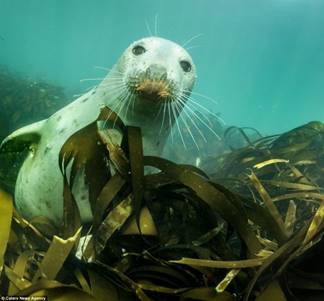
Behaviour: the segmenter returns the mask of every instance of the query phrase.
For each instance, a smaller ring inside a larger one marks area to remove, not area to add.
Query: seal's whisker
[[[188,119],[196,129],[202,138],[203,138],[204,142],[207,142],[207,140],[205,136],[201,130],[192,117],[188,113],[185,109],[183,109],[183,113],[185,114]],[[181,99],[176,99],[179,100],[181,103]]]
[[[186,110],[185,108],[183,111],[183,112],[187,117],[188,119],[196,129],[200,136],[204,140],[205,144],[207,141],[206,137],[200,128],[197,124],[194,118],[192,117],[191,116]]]
[[[186,49],[188,52],[189,50],[201,47],[200,45],[193,45],[188,47]]]
[[[174,142],[174,138],[173,129],[172,123],[171,110],[171,106],[170,102],[167,102],[168,116],[169,126],[171,134],[171,139],[172,143]]]
[[[91,81],[101,81],[105,79],[103,78],[83,78],[85,79],[80,79],[80,82]]]
[[[124,83],[123,79],[114,79],[104,82],[103,81],[100,85],[100,87],[108,87],[112,85],[115,86],[115,85],[124,84]]]
[[[212,115],[213,115],[213,116],[218,118],[218,115],[213,112],[203,105],[194,99],[195,98],[189,97],[188,100],[188,104],[190,105],[201,112],[201,114],[206,115],[206,114],[207,113]],[[205,111],[203,112],[201,110]],[[204,112],[205,112],[206,112],[205,114]]]
[[[123,82],[113,83],[114,82],[110,83],[107,83],[109,84],[102,86],[102,85],[99,87],[103,89],[107,91],[105,92],[109,92],[109,94],[114,91],[119,89],[123,89],[127,88],[125,87]]]
[[[105,72],[109,72],[114,69],[112,68],[108,68],[100,66],[93,66],[93,68],[105,71]],[[118,74],[124,75],[123,74],[123,72],[116,70],[113,71],[116,72]]]
[[[149,36],[153,36],[152,32],[148,23],[146,19],[145,21],[145,25],[148,32]]]
[[[113,82],[113,84],[114,86],[110,88],[109,92],[111,92],[116,93],[116,92],[120,94],[122,94],[118,92],[124,92],[128,89],[127,88],[124,82],[122,81],[118,82],[117,84],[117,82]],[[109,86],[110,85],[106,85],[105,87]],[[116,96],[118,96],[117,94]]]
[[[118,89],[116,88],[117,89],[112,89],[107,97],[107,95],[105,95],[107,98],[108,103],[107,101],[108,105],[109,103],[109,98],[114,97],[118,98],[119,97],[123,94],[123,92],[124,88],[120,87]]]
[[[108,78],[120,77],[124,77],[125,74],[124,73],[117,70],[110,69],[114,71],[109,71],[106,76],[110,77]]]
[[[126,86],[126,85],[123,79],[112,79],[114,80],[110,80],[106,82],[100,84],[100,88],[101,87],[105,88],[110,87],[110,88],[111,89],[121,87],[125,88]],[[111,87],[109,86],[113,86]],[[112,90],[110,90],[108,90],[110,91]]]
[[[109,74],[109,78],[124,77],[124,73],[120,72],[116,70],[114,70],[112,74],[107,73]]]
[[[124,85],[123,81],[119,81],[121,82],[110,82],[105,85],[101,86],[102,87],[106,89],[109,88],[109,92],[120,89],[125,89],[125,83]]]
[[[120,103],[121,104],[117,113],[117,117],[118,115],[121,119],[122,117],[122,113],[123,111],[126,107],[127,102],[126,101],[128,94],[129,93],[125,93],[125,94],[121,100]],[[115,121],[113,126],[114,127],[115,125]]]
[[[125,95],[126,94],[125,89],[122,85],[119,86],[112,90],[115,90],[116,94],[116,98],[119,97],[119,98],[123,98]],[[103,126],[105,127],[106,126],[109,119],[113,112],[115,112],[118,107],[119,107],[121,102],[117,102],[117,104],[110,107],[111,111],[108,115],[105,121]],[[114,125],[113,126],[114,128]]]
[[[133,115],[134,115],[135,107],[135,97],[134,99],[131,106],[132,106],[132,112],[131,110],[132,114]]]
[[[109,93],[112,94],[117,95],[124,90],[125,90],[125,84],[121,82],[122,83],[115,84],[115,82],[111,88],[110,86]],[[106,86],[102,86],[100,87],[105,87],[105,88],[110,85],[104,85]]]
[[[188,103],[192,105],[194,107],[196,106],[195,110],[198,107],[216,118],[224,124],[225,124],[225,122],[220,116],[213,112],[209,109],[200,103],[194,98],[191,95],[188,99]],[[199,110],[201,113],[201,114],[205,115],[204,113]]]
[[[120,118],[124,119],[122,115],[122,113],[127,107],[128,102],[126,101],[127,99],[127,95],[123,98],[122,103],[122,105],[117,113],[117,114]],[[126,118],[126,115],[125,116]]]
[[[121,107],[122,109],[124,105],[122,101],[113,109],[115,110],[113,110],[116,114],[117,115],[116,117],[114,120],[113,124],[112,129],[114,129],[116,124],[117,118],[117,116],[119,117],[120,117],[120,113]],[[118,108],[118,113],[117,111]]]
[[[131,100],[130,105],[131,111],[130,111],[132,116],[134,116],[135,112],[134,109],[135,111],[135,105],[136,97],[134,94]]]
[[[197,110],[207,119],[208,119],[207,112],[210,116],[211,115],[217,119],[218,121],[224,125],[226,124],[225,122],[217,113],[213,112],[206,107],[196,101],[191,97],[190,97],[188,102],[193,108]],[[203,111],[199,110],[202,109]],[[204,111],[206,112],[203,112]]]
[[[163,108],[163,112],[162,121],[159,133],[160,135],[162,132],[162,130],[164,125],[166,114],[167,103],[163,103],[162,106]]]
[[[191,42],[199,37],[203,36],[203,33],[200,33],[192,37],[183,43],[182,46],[182,47],[186,48],[184,47],[189,44]]]
[[[100,66],[93,66],[93,68],[102,70],[106,71],[110,71],[111,69]]]
[[[114,74],[116,75],[111,75],[110,74],[109,79],[122,78],[123,78],[123,74]]]
[[[180,137],[185,149],[187,148],[185,143],[183,135],[181,129],[179,125],[178,119],[176,114],[174,106],[172,105],[173,103],[172,101],[171,105],[172,113],[175,120],[176,124]]]
[[[119,77],[115,76],[117,77],[109,77],[109,81],[108,79],[107,82],[114,81],[119,81],[117,80],[123,81],[123,77]],[[104,85],[106,82],[103,82]]]
[[[132,110],[131,111],[133,117],[135,112],[135,107],[136,97],[134,97],[131,105]],[[135,71],[134,78],[140,77],[141,75],[140,71],[138,70],[136,73]]]
[[[119,94],[118,98],[119,102],[118,100],[118,105],[115,107],[119,106],[118,107],[122,104],[123,104],[123,103],[127,96],[129,91],[126,89],[122,89],[120,94]]]
[[[108,74],[111,73],[113,73],[109,75],[109,77],[113,77],[114,75],[113,74],[117,75],[118,76],[124,76],[124,73],[120,71],[116,70],[112,68],[113,69],[108,70]]]
[[[185,109],[188,109],[193,115],[196,118],[207,128],[220,140],[221,140],[220,136],[201,118],[190,106],[189,104],[188,106],[188,102],[185,107]],[[183,99],[179,99],[179,101],[183,102],[183,104],[185,104],[185,100]]]
[[[183,101],[186,102],[186,106],[192,108],[195,112],[200,114],[201,117],[207,121],[209,120],[209,116],[206,114],[212,115],[216,117],[217,117],[217,115],[213,113],[209,110],[206,107],[205,110],[207,112],[204,112],[200,109],[204,109],[204,107],[200,105],[200,104],[193,101],[191,97],[187,98],[184,98]]]
[[[174,102],[174,105],[177,111],[180,118],[184,124],[186,129],[187,129],[188,132],[194,143],[197,148],[198,151],[199,149],[199,147],[189,126],[188,125],[187,121],[185,119],[182,115],[181,112],[182,110],[181,101],[180,104],[178,102]]]
[[[125,117],[127,120],[128,111],[133,98],[136,96],[132,94],[131,91],[128,91],[126,99],[127,99],[127,104],[126,108]]]
[[[126,91],[128,92],[124,92],[120,100],[120,107],[117,113],[116,112],[117,116],[121,117],[121,114],[123,110],[126,106],[126,100],[130,92],[131,91]],[[117,119],[117,117],[114,122],[113,127],[114,129]]]
[[[124,86],[124,84],[123,80],[113,80],[115,81],[111,81],[104,83],[100,84],[101,89],[102,88],[105,88],[106,90],[107,87],[111,89],[116,87],[119,86],[117,87],[121,86]],[[109,91],[111,91],[110,89]]]
[[[160,115],[162,111],[163,107],[163,102],[160,100],[159,99],[157,104],[159,107],[159,109],[157,113],[155,114],[154,121],[158,120],[157,119]]]
[[[115,106],[111,106],[110,109],[110,113],[109,111],[108,115],[103,124],[103,128],[104,128],[106,127],[111,115],[112,115],[115,110]]]
[[[158,36],[158,14],[155,15],[154,31],[155,36]]]
[[[194,91],[184,90],[184,92],[189,92],[193,95],[196,95],[204,98],[205,99],[210,101],[217,105],[219,104],[217,100],[213,99],[213,98],[208,96],[201,93],[199,93]]]

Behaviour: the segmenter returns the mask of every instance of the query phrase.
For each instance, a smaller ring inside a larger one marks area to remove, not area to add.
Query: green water
[[[80,79],[91,77],[102,77],[105,73],[93,66],[111,67],[130,42],[148,35],[147,22],[151,31],[159,36],[173,40],[181,44],[197,34],[203,34],[187,46],[195,46],[189,50],[197,66],[198,80],[194,91],[210,96],[218,101],[218,105],[206,103],[214,112],[220,112],[226,123],[241,126],[252,126],[267,134],[285,131],[311,120],[324,120],[323,102],[324,98],[324,1],[318,0],[162,0],[55,0],[0,0],[0,64],[6,65],[12,70],[64,86],[72,93],[81,93],[90,84],[80,83]]]

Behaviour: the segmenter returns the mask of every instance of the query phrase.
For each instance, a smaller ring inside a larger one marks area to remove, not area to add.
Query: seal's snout
[[[163,66],[159,64],[152,64],[147,68],[146,73],[147,77],[153,79],[167,79],[167,71],[166,67]]]
[[[161,80],[156,80],[147,78],[140,82],[136,88],[137,93],[138,93],[143,97],[147,99],[154,100],[160,99],[161,100],[166,100],[171,97],[171,93],[169,85],[164,81],[160,79]]]
[[[173,85],[168,79],[168,71],[166,67],[160,64],[155,63],[148,66],[146,70],[139,77],[138,75],[138,80],[135,85],[135,91],[142,97],[151,100],[166,100],[170,98],[172,94],[172,89]]]

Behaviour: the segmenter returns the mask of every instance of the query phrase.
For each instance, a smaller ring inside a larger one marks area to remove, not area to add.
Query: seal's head
[[[106,93],[107,105],[113,109],[123,119],[126,124],[140,126],[145,136],[149,130],[153,136],[159,134],[155,131],[158,126],[161,134],[166,138],[168,135],[173,124],[184,107],[194,85],[196,77],[196,70],[192,59],[188,52],[181,46],[169,40],[157,37],[148,37],[139,40],[131,44],[124,52],[116,64],[101,84],[102,88]],[[164,123],[165,118],[169,120]]]
[[[107,80],[114,80],[114,86],[116,86],[119,80],[120,85],[127,89],[123,91],[129,93],[127,97],[129,99],[133,96],[139,99],[152,101],[150,106],[160,101],[178,101],[184,104],[194,85],[196,77],[196,73],[195,66],[191,57],[187,51],[179,45],[171,41],[162,38],[154,37],[147,37],[134,42],[126,49],[113,69],[114,76],[108,76]]]
[[[132,93],[137,94],[141,97],[154,101],[160,100],[164,101],[168,100],[173,101],[180,97],[185,99],[185,95],[190,94],[194,84],[196,76],[194,63],[187,51],[177,44],[168,40],[154,37],[142,39],[131,44],[124,53],[121,59],[127,67],[124,71],[125,77],[128,88]]]

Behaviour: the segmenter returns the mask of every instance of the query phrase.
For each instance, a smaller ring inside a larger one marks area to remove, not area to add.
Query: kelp
[[[321,161],[321,148],[309,158],[306,154],[318,148],[321,126],[317,123],[309,124],[304,132],[301,128],[292,132],[292,136],[264,138],[251,143],[246,148],[238,149],[214,162],[215,169],[221,167],[219,172],[210,178],[202,171],[189,165],[180,165],[162,158],[143,155],[140,129],[125,126],[114,112],[104,106],[96,120],[70,137],[62,147],[59,158],[64,186],[64,221],[60,229],[55,229],[43,217],[27,221],[12,209],[12,199],[8,193],[1,193],[0,211],[5,217],[0,223],[0,262],[3,267],[0,288],[3,295],[48,296],[50,300],[228,300],[266,300],[304,300],[306,295],[323,298],[323,269],[317,270],[324,244],[322,239],[324,223],[323,204],[324,196],[320,181]],[[72,192],[74,181],[79,172],[84,174],[88,186],[93,218],[92,224],[82,225],[78,206]],[[120,146],[114,139],[117,130],[121,140]],[[309,169],[310,162],[315,162],[318,168]],[[303,152],[302,160],[299,151]]]
[[[243,196],[254,198],[256,202],[260,202],[264,201],[254,185],[252,185],[248,176],[251,170],[256,173],[261,185],[260,187],[264,187],[281,211],[282,216],[287,209],[289,203],[285,201],[294,200],[297,206],[295,215],[297,220],[297,227],[301,226],[300,221],[306,220],[310,218],[316,206],[313,201],[316,199],[315,204],[322,198],[323,176],[323,171],[324,163],[323,159],[324,151],[323,145],[324,135],[324,127],[322,123],[314,121],[283,134],[269,137],[264,137],[252,142],[246,147],[234,150],[230,153],[221,156],[211,161],[206,162],[204,166],[211,166],[214,170],[209,169],[209,174],[213,180],[227,187]]]
[[[324,157],[323,139],[324,131],[324,125],[320,122],[313,121],[307,124],[280,135],[269,136],[260,138],[250,143],[246,147],[237,149],[216,158],[212,161],[206,161],[204,169],[208,169],[208,165],[212,167],[210,171],[211,176],[214,180],[224,178],[225,174],[227,179],[244,179],[246,169],[254,167],[259,170],[259,177],[281,178],[280,176],[288,177],[290,172],[296,177],[298,176],[303,177],[297,182],[306,183],[309,179],[314,185],[323,186],[323,179],[321,176],[323,171]]]

